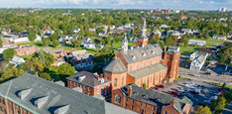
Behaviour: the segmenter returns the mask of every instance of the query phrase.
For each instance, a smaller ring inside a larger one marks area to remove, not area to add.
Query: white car
[[[212,96],[211,98],[210,96],[210,101],[214,101],[217,100],[218,96]]]
[[[204,100],[203,102],[207,104],[210,104],[211,103],[210,100]]]
[[[193,74],[193,76],[197,77],[201,77],[200,76],[199,74]]]

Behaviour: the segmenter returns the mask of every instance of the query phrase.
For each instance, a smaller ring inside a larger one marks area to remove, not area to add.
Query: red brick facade
[[[1,97],[0,98],[0,114],[32,114],[32,113],[28,111],[20,106],[19,106],[16,104],[8,100]]]
[[[34,46],[28,45],[30,46],[21,46],[17,48],[15,48],[15,52],[16,51],[18,56],[22,56],[34,54],[35,52],[35,46]]]

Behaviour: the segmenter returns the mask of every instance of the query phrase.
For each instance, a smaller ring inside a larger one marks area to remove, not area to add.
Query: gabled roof
[[[188,98],[184,97],[180,99],[178,98],[176,98],[168,94],[159,92],[160,91],[154,91],[146,89],[139,87],[135,84],[129,84],[131,85],[127,85],[121,88],[120,89],[122,93],[124,93],[125,96],[129,97],[138,101],[153,105],[154,106],[160,106],[158,107],[166,106],[170,105],[170,102],[175,101],[175,106],[174,104],[175,109],[179,112],[183,112],[184,106],[185,105],[187,104],[192,105],[192,103]],[[128,86],[131,86],[132,90],[132,95],[130,96],[128,96]]]
[[[110,80],[101,78],[99,76],[99,82],[96,78],[96,75],[90,72],[86,71],[81,71],[81,72],[72,76],[65,78],[68,80],[69,80],[80,83],[93,87],[97,86],[111,82]],[[83,80],[79,80],[79,78],[81,78],[84,77]],[[101,79],[105,80],[103,81],[105,82],[101,83]]]
[[[153,44],[155,45],[149,45],[144,47],[140,47],[132,49],[128,49],[128,51],[122,51],[119,53],[121,53],[128,64],[144,60],[154,57],[159,56],[161,55],[163,51],[162,50],[158,44]]]
[[[116,59],[115,57],[107,67],[106,65],[106,69],[105,67],[104,71],[112,73],[117,73],[115,74],[120,73],[122,73],[127,71],[127,69],[120,58],[116,57]]]
[[[0,96],[4,98],[9,100],[19,106],[25,109],[34,114],[54,114],[54,113],[58,108],[62,111],[66,111],[66,113],[64,114],[87,114],[85,113],[92,114],[119,114],[117,113],[124,114],[134,114],[134,112],[125,109],[112,105],[110,105],[104,101],[81,93],[76,91],[59,85],[53,82],[48,81],[38,77],[28,74],[25,75],[14,79],[13,79],[4,83],[0,84]],[[27,88],[31,88],[31,92],[27,95],[27,97],[22,100],[18,97],[18,93],[22,90],[29,89]],[[45,96],[48,96],[45,103],[39,108],[37,108],[34,104],[35,101],[40,98]],[[60,108],[65,107],[67,106],[69,107],[61,110]]]

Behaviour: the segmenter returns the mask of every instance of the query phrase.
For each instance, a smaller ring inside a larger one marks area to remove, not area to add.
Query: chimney
[[[175,104],[175,100],[174,99],[170,102],[170,106],[174,106]]]
[[[99,76],[97,74],[96,77],[97,81],[99,81]]]
[[[100,78],[103,78],[103,74],[100,74]]]
[[[132,96],[132,86],[130,84],[127,89],[128,89],[128,96]]]

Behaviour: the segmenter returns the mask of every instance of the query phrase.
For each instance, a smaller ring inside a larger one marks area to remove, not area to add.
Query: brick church
[[[192,102],[186,97],[180,98],[176,98],[170,95],[156,91],[152,91],[147,89],[143,89],[143,87],[149,88],[158,84],[169,83],[173,82],[178,76],[178,72],[180,57],[179,47],[175,46],[170,46],[166,51],[166,47],[163,51],[158,44],[152,45],[148,45],[148,41],[146,23],[145,18],[141,31],[137,40],[136,47],[132,47],[128,48],[128,42],[126,34],[123,40],[121,50],[113,59],[104,69],[104,77],[111,81],[111,103],[116,105],[133,111],[139,113],[143,114],[147,113],[152,114],[189,114],[192,106]]]

